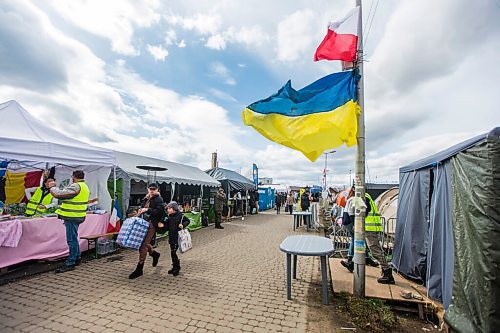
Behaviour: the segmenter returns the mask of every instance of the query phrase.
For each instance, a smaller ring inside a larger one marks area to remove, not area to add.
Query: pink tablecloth
[[[66,241],[66,231],[62,221],[53,216],[49,218],[38,218],[34,219],[20,220],[22,224],[22,235],[17,247],[0,247],[0,268],[6,267],[15,264],[28,260],[37,259],[50,259],[68,255],[69,251]],[[98,215],[96,214],[89,214],[84,222],[79,226],[78,232],[79,236],[88,236],[98,234],[106,233],[109,219],[109,214]],[[80,249],[83,251],[87,250],[87,241],[79,239]]]

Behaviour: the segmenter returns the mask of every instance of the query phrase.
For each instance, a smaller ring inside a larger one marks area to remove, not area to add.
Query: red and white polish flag
[[[318,47],[314,56],[314,61],[325,60],[340,60],[348,62],[356,61],[356,55],[358,38],[357,33],[359,14],[359,7],[356,7],[349,12],[343,19],[329,24],[327,34],[321,43]]]

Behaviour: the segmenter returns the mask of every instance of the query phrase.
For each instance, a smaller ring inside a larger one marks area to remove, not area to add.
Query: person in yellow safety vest
[[[57,189],[55,181],[49,183],[50,193],[57,198],[62,199],[62,203],[60,207],[56,212],[59,219],[63,220],[66,230],[66,238],[69,250],[69,254],[68,258],[63,266],[56,269],[55,273],[60,273],[72,270],[80,263],[81,257],[78,236],[78,229],[80,224],[83,223],[86,217],[86,213],[89,200],[90,192],[89,188],[84,179],[85,173],[81,170],[75,170],[72,174],[72,183],[63,189]]]
[[[47,184],[55,179],[51,178],[44,179],[43,186],[29,188],[25,190],[25,194],[28,200],[26,207],[25,216],[32,216],[38,213],[42,214],[46,213],[47,209],[53,207],[57,205],[57,198],[54,198],[50,192]]]
[[[392,274],[392,270],[386,260],[385,255],[381,246],[379,238],[379,234],[382,230],[382,225],[380,215],[377,207],[371,196],[366,192],[365,194],[367,207],[365,221],[365,236],[366,244],[374,258],[379,261],[382,269],[382,276],[376,282],[383,284],[394,284],[395,282]]]

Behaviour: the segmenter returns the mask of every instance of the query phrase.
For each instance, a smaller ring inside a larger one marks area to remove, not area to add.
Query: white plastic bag
[[[192,248],[192,243],[191,236],[188,230],[187,229],[183,229],[179,231],[179,237],[178,241],[179,247],[181,253],[185,253],[187,251]]]

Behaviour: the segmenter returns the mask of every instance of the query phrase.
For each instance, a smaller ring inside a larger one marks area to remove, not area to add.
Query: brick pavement
[[[271,212],[247,217],[245,221],[237,220],[224,224],[225,230],[217,230],[211,227],[192,232],[194,248],[181,256],[181,275],[176,277],[166,274],[171,265],[167,240],[161,240],[157,249],[162,254],[158,268],[151,267],[151,257],[146,260],[144,276],[130,281],[127,276],[135,267],[138,257],[137,251],[125,250],[120,253],[122,260],[108,261],[109,256],[84,263],[75,270],[61,274],[47,273],[5,285],[0,288],[0,332],[241,332],[307,332],[307,313],[314,310],[308,298],[309,287],[321,285],[319,258],[299,257],[298,279],[293,281],[292,300],[286,300],[285,277],[286,267],[285,256],[277,247],[286,236],[293,234],[292,219],[288,214],[276,215]]]

